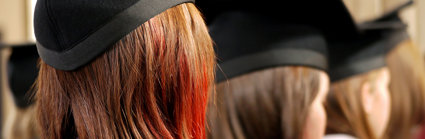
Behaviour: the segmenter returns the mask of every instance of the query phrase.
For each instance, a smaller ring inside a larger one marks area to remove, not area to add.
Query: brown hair
[[[361,89],[363,84],[367,82],[371,83],[371,89],[374,89],[374,83],[376,83],[377,75],[384,69],[378,69],[369,72],[351,77],[331,84],[330,90],[325,103],[325,107],[327,115],[327,131],[326,129],[327,134],[332,133],[341,133],[350,134],[362,139],[373,139],[378,138],[374,134],[372,128],[369,124],[366,112],[363,106],[362,100]]]
[[[213,86],[215,58],[211,40],[201,15],[194,4],[188,3],[171,8],[151,19],[119,41],[109,50],[89,64],[74,71],[63,71],[55,69],[46,64],[41,62],[39,77],[37,83],[37,103],[38,119],[41,129],[42,138],[70,138],[77,137],[82,139],[89,138],[205,138],[205,117],[208,92]]]
[[[391,107],[391,114],[388,128],[386,132],[387,138],[392,138],[396,139],[401,138],[412,138],[412,129],[416,126],[421,124],[425,117],[424,113],[425,113],[425,66],[419,48],[414,45],[411,40],[406,40],[398,45],[387,57],[387,61],[391,76],[390,89],[391,100],[393,105]]]
[[[216,101],[211,101],[209,105],[209,110],[207,115],[209,123],[209,137],[212,139],[230,139],[235,138],[239,139],[248,138],[290,138],[292,139],[301,138],[304,128],[306,120],[311,104],[318,94],[320,83],[320,70],[304,67],[291,66],[289,67],[281,67],[268,69],[247,74],[231,79],[227,82],[218,83],[216,92],[217,96]]]

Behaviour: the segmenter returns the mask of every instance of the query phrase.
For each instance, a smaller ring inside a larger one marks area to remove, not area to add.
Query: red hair
[[[215,58],[211,40],[204,22],[199,12],[193,4],[182,4],[171,8],[148,21],[122,39],[108,51],[89,64],[74,71],[63,71],[55,69],[46,64],[41,62],[38,84],[37,99],[38,118],[42,133],[42,138],[67,138],[71,137],[88,138],[205,138],[205,117],[208,92],[211,88],[214,80],[214,72]]]

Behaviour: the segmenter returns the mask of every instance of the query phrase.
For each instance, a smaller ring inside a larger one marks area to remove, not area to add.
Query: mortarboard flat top
[[[412,4],[412,2],[410,1],[383,16],[372,21],[363,23],[359,26],[360,35],[350,40],[332,42],[329,48],[330,66],[329,74],[332,82],[334,82],[348,78],[352,76],[368,72],[375,69],[381,68],[386,66],[385,56],[396,46],[403,41],[409,38],[409,36],[406,30],[407,26],[398,16],[398,12],[404,8]]]
[[[57,69],[64,70],[74,70],[90,62],[122,38],[151,18],[159,14],[167,9],[182,3],[191,2],[195,0],[103,0],[38,0],[36,5],[34,17],[34,28],[37,41],[37,46],[41,59],[47,64]]]
[[[376,21],[376,25],[372,24],[367,24],[371,26],[371,27],[364,26],[365,30],[362,31],[362,35],[350,41],[345,41],[334,43],[330,46],[330,70],[329,74],[332,81],[337,81],[348,78],[352,76],[360,74],[376,69],[386,66],[385,58],[386,54],[392,50],[396,46],[401,42],[409,38],[409,37],[406,31],[406,26],[399,19],[394,21],[386,21],[385,20],[385,26],[378,27],[377,25],[384,25],[384,24]]]
[[[314,27],[321,31],[325,36],[327,40],[344,40],[357,35],[358,29],[348,10],[345,6],[342,0],[327,0],[323,1],[317,0],[297,0],[285,1],[281,4],[277,4],[278,1],[261,2],[250,0],[202,0],[196,2],[202,12],[204,13],[207,24],[214,22],[219,15],[223,13],[235,11],[241,11],[245,12],[258,13],[289,24],[294,24],[310,26]]]
[[[220,68],[216,74],[218,82],[251,72],[267,68],[282,66],[306,66],[324,70],[327,70],[327,45],[325,40],[318,30],[312,27],[301,25],[282,24],[282,23],[258,14],[242,12],[231,12],[220,15],[210,26],[211,32],[211,36],[216,43],[216,51]]]

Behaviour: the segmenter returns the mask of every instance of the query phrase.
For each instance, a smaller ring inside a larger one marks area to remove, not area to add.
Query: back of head
[[[145,22],[116,43],[105,52],[86,65],[70,71],[59,70],[42,61],[40,65],[40,72],[37,84],[38,118],[42,133],[42,138],[116,138],[205,138],[205,115],[208,92],[214,80],[214,67],[215,61],[212,43],[203,20],[197,8],[192,3],[184,3],[171,8],[159,14]]]
[[[327,77],[323,71],[327,69],[327,44],[324,37],[318,29],[308,25],[292,24],[273,18],[269,15],[256,12],[238,11],[220,13],[210,25],[211,35],[217,45],[216,51],[220,68],[216,73],[218,83],[216,92],[217,98],[211,101],[207,115],[209,123],[210,137],[214,139],[223,138],[302,138],[311,106],[319,91],[322,79]],[[323,134],[323,130],[317,129],[319,134]]]
[[[210,130],[209,137],[213,139],[219,139],[224,138],[229,139],[236,138],[240,139],[247,138],[301,138],[310,106],[318,94],[320,83],[320,77],[319,75],[321,71],[313,68],[298,66],[280,67],[270,68],[250,73],[230,79],[228,82],[224,81],[217,85],[215,103],[210,103],[208,112],[209,130]]]
[[[335,43],[331,48],[330,53],[331,60],[330,73],[331,80],[333,80],[327,100],[326,105],[326,109],[328,116],[328,126],[327,133],[343,133],[353,135],[359,138],[382,138],[388,123],[390,107],[391,103],[388,89],[390,77],[385,59],[389,52],[402,41],[406,39],[407,35],[401,30],[406,26],[402,23],[392,21],[392,15],[389,22],[385,22],[377,21],[361,25],[361,32],[358,37],[354,37],[349,41],[343,41]]]
[[[406,40],[399,44],[386,58],[392,79],[390,84],[391,100],[394,105],[392,105],[390,122],[387,131],[388,138],[408,138],[412,136],[412,129],[416,126],[423,122],[425,106],[424,102],[425,96],[425,66],[419,48],[414,45],[411,40]]]

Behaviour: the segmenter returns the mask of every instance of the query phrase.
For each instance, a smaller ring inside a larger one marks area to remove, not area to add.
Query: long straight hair
[[[331,84],[329,92],[325,103],[325,107],[327,115],[327,128],[326,130],[327,134],[337,133],[341,133],[353,135],[361,139],[374,139],[378,138],[373,131],[371,126],[368,120],[367,114],[363,106],[362,99],[361,90],[362,84],[367,83],[371,83],[371,89],[374,89],[375,87],[377,77],[383,69],[377,69],[363,74],[354,76]]]
[[[173,7],[158,15],[148,21],[122,39],[109,50],[87,65],[74,71],[61,71],[41,62],[37,86],[38,90],[36,95],[37,101],[38,120],[41,130],[42,138],[73,138],[77,137],[81,139],[92,138],[205,138],[205,117],[208,92],[213,87],[215,58],[211,40],[201,14],[193,4],[189,3]]]
[[[425,64],[421,53],[420,52],[419,48],[414,45],[411,40],[406,40],[398,45],[392,52],[390,52],[386,58],[390,72],[391,79],[390,86],[390,92],[392,105],[391,106],[391,113],[388,127],[386,131],[387,138],[393,139],[406,138],[412,138],[412,130],[416,126],[421,125],[421,124],[425,118]]]
[[[252,138],[297,139],[302,137],[305,128],[307,115],[314,100],[318,94],[320,85],[320,70],[307,67],[293,66],[272,68],[243,75],[218,84],[216,89],[216,99],[210,102],[207,116],[209,125],[209,138],[214,139],[239,139]]]

